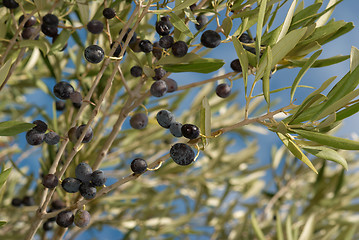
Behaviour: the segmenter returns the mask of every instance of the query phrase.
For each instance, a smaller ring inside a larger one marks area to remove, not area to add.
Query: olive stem
[[[136,179],[143,174],[131,174],[122,178],[113,184],[109,186],[102,188],[93,199],[90,200],[82,199],[73,204],[65,209],[43,214],[41,219],[47,219],[55,216],[60,212],[66,210],[72,210],[77,209],[90,202],[116,189],[126,183]],[[255,118],[249,119],[245,119],[242,121],[230,126],[221,129],[213,132],[212,136],[220,135],[221,134],[243,126],[251,124],[266,119],[270,119],[275,115],[286,110],[296,107],[293,103],[287,106],[266,114]],[[159,165],[165,161],[170,157],[169,153],[154,161],[149,165],[147,170],[156,168]],[[199,152],[199,148],[197,144],[194,145],[198,151],[194,161],[198,158]]]

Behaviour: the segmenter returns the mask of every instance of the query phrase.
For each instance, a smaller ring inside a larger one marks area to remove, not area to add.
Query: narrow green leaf
[[[340,207],[339,210],[352,211],[358,212],[359,210],[359,204],[357,203],[353,203],[351,204],[346,204]],[[350,192],[349,194],[351,194]]]
[[[270,77],[271,73],[272,57],[272,53],[271,48],[272,47],[268,46],[266,54],[267,62],[267,66],[265,69],[262,81],[262,85],[264,97],[269,106],[270,103]]]
[[[298,13],[304,9],[304,1],[302,0],[297,6],[294,13],[294,16],[298,14]]]
[[[317,93],[319,94],[316,94],[307,99],[308,98],[306,98],[295,113],[289,119],[291,120],[287,123],[290,124],[305,112],[306,108],[307,109],[315,103],[319,101],[321,101],[326,98],[325,97],[324,95]]]
[[[267,0],[261,0],[259,8],[258,21],[257,20],[256,38],[256,50],[257,62],[259,62],[260,56],[261,39],[262,35],[262,31],[264,22],[265,12],[266,12]],[[259,2],[258,3],[259,5]]]
[[[4,171],[0,173],[0,190],[2,186],[3,186],[7,179],[12,169],[13,168],[9,168]]]
[[[347,60],[350,56],[351,55],[346,55],[344,56],[336,56],[325,59],[323,59],[317,60],[313,63],[312,68],[318,68],[333,65],[341,62]],[[301,60],[289,60],[289,62],[293,64],[293,66],[299,67],[303,67],[304,65],[308,60],[308,58]]]
[[[303,162],[317,174],[318,174],[317,170],[315,168],[308,158],[306,156],[300,149],[296,144],[295,142],[285,135],[281,134],[282,133],[277,132],[277,134],[280,139],[287,148],[292,154]]]
[[[8,59],[0,69],[0,83],[3,83],[6,78],[11,67],[12,61],[11,57],[10,59]]]
[[[346,175],[344,169],[343,169],[340,174],[338,178],[338,179],[334,192],[334,198],[339,195],[341,188],[342,190],[343,185]]]
[[[292,131],[309,140],[328,146],[335,148],[349,150],[359,150],[359,142],[347,139],[336,137],[321,133],[309,131],[296,129],[293,129]]]
[[[356,47],[352,46],[350,56],[350,72],[352,72],[359,64],[359,51]]]
[[[323,26],[319,27],[316,28],[314,33],[308,38],[302,41],[298,47],[301,47],[308,44],[316,41],[320,44],[321,44],[321,40],[327,39],[330,34],[332,34],[336,33],[339,29],[343,27],[347,24],[345,21],[341,20],[339,21],[332,21],[327,24]]]
[[[350,240],[355,239],[355,234],[357,234],[357,233],[356,229],[357,231],[358,225],[356,224],[351,224],[348,228],[343,231],[341,235],[340,233],[337,239],[336,237],[336,240]]]
[[[26,47],[35,48],[35,47],[39,48],[44,55],[47,55],[50,50],[50,45],[46,39],[41,39],[43,40],[23,40],[19,42],[19,44],[21,48]]]
[[[231,30],[233,25],[232,20],[230,17],[226,17],[223,21],[222,24],[222,28],[226,37],[228,37],[229,34]]]
[[[299,24],[298,23],[303,22],[303,20],[305,20],[309,21],[318,11],[322,5],[322,3],[315,3],[310,5],[304,9],[300,11],[294,15],[292,20],[292,24],[291,28],[294,27],[300,27],[298,26],[294,26]]]
[[[355,28],[353,22],[347,22],[345,25],[328,37],[328,33],[326,36],[326,37],[321,38],[319,41],[320,44],[323,45],[329,42],[334,40],[350,31]]]
[[[295,118],[291,117],[291,116],[283,120],[283,122],[287,123],[289,120],[291,125],[293,124],[297,124],[306,121],[308,121],[322,106],[321,102],[325,99],[325,96],[321,94],[322,98],[319,98],[315,101],[314,102],[313,106],[312,106],[304,111]]]
[[[52,45],[51,47],[51,51],[58,51],[62,50],[67,43],[68,40],[71,35],[71,31],[67,30],[68,29],[63,29]]]
[[[329,8],[328,8],[323,11],[319,13],[316,12],[322,7],[323,1],[318,2],[311,5],[310,6],[303,10],[303,13],[305,10],[304,16],[300,19],[297,21],[293,21],[291,28],[290,26],[290,30],[292,30],[298,28],[302,26],[307,26],[312,24],[316,24],[315,21],[328,12],[332,9],[343,0],[340,0],[337,2]]]
[[[200,126],[201,132],[203,132],[207,137],[211,136],[211,112],[209,103],[207,97],[204,97],[202,101],[202,104],[200,112]],[[208,145],[208,140],[206,137],[202,137],[202,140],[204,144],[204,147]]]
[[[188,17],[189,20],[195,24],[199,24],[198,23],[196,19],[196,17],[193,13],[189,8],[187,8],[183,9],[183,10],[185,14],[187,18]]]
[[[13,136],[23,132],[27,131],[31,129],[36,125],[34,124],[24,122],[16,121],[6,121],[4,122],[0,122],[0,136]]]
[[[202,58],[198,55],[194,53],[190,53],[190,52],[185,55],[186,56],[180,57],[176,57],[172,55],[169,55],[161,58],[157,63],[158,65],[173,64],[179,64],[188,63],[195,60],[201,59]]]
[[[193,4],[198,2],[198,0],[186,0],[181,3],[175,6],[172,10],[174,13],[174,11],[178,11],[188,7],[192,5]]]
[[[289,9],[285,19],[283,23],[281,31],[278,37],[277,42],[278,42],[286,35],[291,24],[294,13],[295,7],[297,3],[297,0],[293,0],[293,1]]]
[[[74,31],[72,34],[72,37],[75,41],[77,45],[83,49],[85,48],[84,44],[81,40],[80,36],[79,36],[78,32]]]
[[[152,13],[157,14],[165,14],[165,13],[167,14],[172,11],[169,9],[161,9],[159,10],[152,10]]]
[[[276,226],[277,236],[277,240],[284,240],[283,229],[280,215],[279,211],[276,211]]]
[[[13,158],[9,157],[9,161],[11,162],[13,168],[18,172],[25,178],[29,177],[16,165],[16,163],[11,159]]]
[[[314,92],[307,96],[305,100],[306,100],[312,97],[313,96],[318,94],[325,90],[336,78],[336,76],[334,76],[332,77],[327,80],[316,90]]]
[[[319,27],[325,25],[325,24],[329,19],[334,10],[334,7],[331,6],[333,6],[338,2],[340,1],[337,0],[330,0],[326,8],[327,9],[332,8],[328,11],[317,20],[316,25]]]
[[[315,24],[311,24],[307,26],[307,30],[305,34],[302,39],[305,39],[309,37],[314,33],[316,29],[316,25]]]
[[[312,213],[307,220],[304,226],[304,228],[299,238],[299,240],[310,240],[312,239],[312,235],[314,231],[315,227],[315,215],[316,214]]]
[[[251,215],[251,223],[255,232],[255,233],[259,240],[264,240],[267,238],[265,238],[263,233],[259,226],[259,225],[254,212],[252,212]]]
[[[141,66],[143,69],[143,65],[142,61],[140,61],[136,54],[135,54],[131,48],[127,48],[126,51],[131,59],[135,61],[137,65]]]
[[[183,19],[179,18],[176,14],[169,12],[171,13],[167,13],[170,15],[170,20],[174,27],[180,31],[182,33],[186,35],[191,38],[195,37],[193,35],[187,26],[182,20]]]
[[[287,134],[288,130],[287,129],[287,125],[282,121],[280,121],[276,127],[276,130],[275,131],[280,133],[284,135]]]
[[[57,112],[56,107],[56,103],[55,100],[52,104],[52,108],[53,118],[52,117],[53,131],[55,132],[59,132],[58,129],[58,125]]]
[[[359,112],[359,103],[355,103],[357,104],[354,104],[348,107],[343,110],[338,112],[336,115],[336,121],[340,121],[353,115],[358,112]]]
[[[203,58],[183,64],[172,64],[164,65],[163,67],[166,71],[173,72],[192,72],[205,73],[209,73],[217,70],[223,66],[224,64],[223,60],[219,59]]]
[[[357,66],[352,72],[348,72],[330,91],[327,96],[328,96],[329,100],[334,102],[336,101],[355,89],[359,83],[359,66]]]
[[[355,69],[352,73],[348,72],[331,90],[328,94],[328,101],[324,104],[320,110],[316,112],[316,114],[312,116],[312,119],[317,119],[320,115],[325,110],[330,106],[336,103],[339,99],[343,98],[350,93],[356,88],[359,83],[359,66],[355,68]]]
[[[279,166],[284,155],[284,152],[286,148],[282,145],[281,147],[277,149],[275,146],[272,146],[272,150],[271,151],[272,155],[271,160],[272,158],[272,168],[274,169],[278,169]]]
[[[42,79],[37,79],[35,83],[38,88],[42,90],[42,91],[50,96],[52,95],[52,91],[49,88],[43,81]],[[55,100],[56,102],[56,99]]]
[[[342,121],[337,121],[336,118],[336,113],[329,115],[328,118],[321,122],[321,124],[319,124],[318,129],[320,133],[327,133],[340,125]],[[330,124],[330,121],[334,121],[333,120],[335,121]],[[325,126],[321,127],[322,123]],[[325,122],[328,121],[328,123]],[[334,117],[335,115],[335,119]]]
[[[276,44],[273,46],[272,51],[272,64],[271,68],[272,68],[281,60],[296,46],[299,41],[304,35],[306,32],[307,28],[301,28],[303,29],[299,29],[291,31]],[[257,72],[256,79],[258,74],[258,78],[262,78],[265,70],[267,66],[267,59],[264,59],[261,63]]]
[[[347,162],[344,157],[343,157],[336,151],[332,149],[322,146],[306,146],[302,148],[302,149],[309,153],[310,153],[319,158],[327,160],[333,161],[341,165],[347,170],[348,170],[348,166]]]
[[[231,10],[238,10],[243,8],[242,4],[244,0],[235,0],[237,1],[233,1],[233,5],[231,6]]]
[[[90,12],[88,3],[85,1],[80,1],[82,2],[77,2],[77,5],[79,13],[79,17],[81,21],[81,22],[83,25],[87,25],[87,24],[89,20],[89,12]]]
[[[45,6],[46,8],[46,0],[34,0],[35,6],[36,4],[36,9],[39,11],[43,9]]]
[[[4,15],[2,15],[1,19],[0,17],[0,22],[1,26],[6,26],[6,24],[10,21],[7,19],[11,19],[11,16],[9,15],[7,15],[7,17]],[[0,28],[0,38],[4,39],[6,36],[6,34],[8,29],[7,27],[4,27]]]
[[[149,67],[152,68],[153,67],[152,62],[152,55],[153,57],[152,53],[147,53],[145,54],[147,62]]]
[[[246,51],[246,53],[248,61],[248,66],[257,66],[257,60],[256,55],[255,55],[252,53],[248,51]],[[266,58],[262,58],[265,59],[266,61]]]
[[[265,41],[267,45],[271,45],[272,46],[276,44],[276,41],[279,35],[281,29],[282,28],[278,27],[277,28],[270,32],[263,35],[262,40],[264,43]]]
[[[285,239],[289,240],[293,240],[293,232],[292,225],[291,214],[288,214],[286,221],[286,236],[287,238]]]
[[[275,19],[276,19],[278,11],[280,8],[280,4],[278,4],[274,10],[274,11],[271,12],[271,16],[267,24],[266,30],[271,29]],[[271,45],[274,43],[272,42],[272,43],[269,44],[268,42],[267,45]],[[277,39],[276,37],[275,39]]]
[[[325,104],[322,109],[321,109],[310,119],[314,120],[318,120],[323,118],[330,114],[335,112],[341,108],[346,106],[349,102],[359,95],[359,89],[357,89],[353,91],[344,96],[343,98],[339,99],[335,102],[331,102],[331,104]]]
[[[59,81],[61,80],[59,78],[62,76],[58,76],[58,73],[57,75],[53,66],[50,62],[47,55],[46,55],[41,52],[41,56],[50,73],[52,77]]]
[[[144,66],[143,69],[143,71],[148,78],[151,78],[155,76],[155,73],[153,69],[147,66]]]
[[[290,86],[287,87],[279,88],[271,91],[269,92],[270,94],[280,92],[284,90],[290,89],[292,87]],[[313,89],[315,87],[304,85],[299,85],[298,88],[309,88]],[[259,96],[264,96],[264,95],[262,92],[261,94],[255,95],[251,98],[261,97]]]
[[[0,227],[1,227],[7,223],[6,221],[0,221]]]
[[[303,57],[321,48],[321,46],[318,42],[314,41],[314,42],[309,43],[305,45],[297,45],[293,50],[288,53],[288,56],[290,56],[290,58]]]
[[[254,17],[258,14],[259,10],[260,9],[256,8],[252,10],[250,10],[242,11],[237,14],[232,15],[233,20],[235,18],[244,18],[251,17],[255,16]]]
[[[247,29],[248,19],[249,18],[244,18],[243,17],[242,22],[238,28],[234,33],[233,36],[241,36],[243,32]]]
[[[232,41],[238,57],[241,65],[243,76],[244,85],[245,89],[245,94],[247,94],[247,90],[248,74],[248,59],[247,54],[237,37],[233,36],[232,37]]]
[[[292,85],[290,97],[292,103],[294,95],[297,87],[300,81],[304,75],[312,65],[319,56],[321,54],[322,50],[319,50],[312,55],[299,72],[294,81]]]
[[[333,124],[336,120],[336,114],[335,112],[331,114],[325,119],[321,122],[320,123],[317,127],[319,129],[325,128],[328,127]]]

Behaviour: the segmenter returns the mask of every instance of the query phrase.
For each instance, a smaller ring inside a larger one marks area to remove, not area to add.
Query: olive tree
[[[350,55],[321,58],[322,46],[353,29],[353,23],[331,18],[332,13],[341,0],[314,0],[308,5],[296,0],[143,0],[85,1],[63,0],[3,0],[0,10],[0,110],[1,161],[0,188],[1,210],[0,235],[2,239],[75,239],[91,229],[104,234],[108,228],[116,229],[123,239],[301,239],[358,239],[356,217],[358,193],[356,152],[359,148],[359,141],[333,136],[341,122],[358,112],[359,57],[357,48],[352,47]],[[308,70],[335,65],[346,60],[351,63],[344,78],[319,79],[320,86],[299,85]],[[280,140],[282,146],[273,145],[268,164],[258,158],[258,136],[253,129],[265,129]],[[283,87],[275,88],[276,75],[284,69],[294,72]],[[279,106],[274,95],[279,92],[287,92],[290,96],[284,106]],[[236,52],[236,59],[225,60],[228,51]],[[301,88],[310,88],[303,97],[295,93]]]

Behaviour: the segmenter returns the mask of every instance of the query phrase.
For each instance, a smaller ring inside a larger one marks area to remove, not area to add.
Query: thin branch
[[[82,206],[87,204],[116,189],[126,183],[136,179],[143,174],[135,174],[133,173],[119,180],[115,183],[109,186],[102,188],[96,195],[94,199],[88,200],[84,199],[79,201],[68,207],[60,210],[48,213],[42,215],[42,219],[46,219],[57,216],[58,213],[65,210],[72,210],[81,208]],[[167,154],[159,158],[150,164],[149,164],[148,168],[155,168],[159,164],[169,158],[170,154]]]
[[[200,86],[204,84],[218,80],[219,80],[234,76],[238,73],[235,72],[231,72],[229,73],[215,77],[205,80],[199,82],[195,82],[190,84],[179,87],[178,86],[178,90],[183,90],[195,87]]]
[[[112,74],[107,83],[107,87],[102,94],[100,98],[101,100],[97,103],[97,107],[93,110],[92,115],[87,124],[82,134],[76,143],[71,153],[67,159],[65,165],[62,170],[59,174],[57,174],[60,179],[66,170],[73,158],[79,150],[81,142],[85,135],[87,130],[97,114],[99,108],[104,98],[112,83],[114,76],[117,71],[117,68],[115,68]],[[41,204],[38,211],[26,236],[26,239],[32,239],[35,234],[41,223],[41,216],[44,215],[48,204],[50,201],[55,190],[55,188],[49,192],[48,189],[44,189],[41,199]],[[105,70],[110,63],[111,59],[106,59],[92,86],[87,95],[84,99],[84,102],[90,101],[91,97],[101,78]],[[52,172],[48,173],[54,173],[56,169],[60,159],[69,141],[67,138],[62,144],[55,158],[53,165],[51,166]],[[134,19],[140,7],[136,7],[133,13],[124,27],[120,35],[117,40],[118,42],[122,40],[126,32],[126,30]],[[84,109],[87,104],[82,104],[81,108],[78,111],[72,123],[71,127],[75,126]],[[119,56],[123,56],[125,48],[129,42],[130,36],[126,41],[123,50]],[[111,50],[110,54],[114,53],[116,46]]]
[[[77,209],[90,202],[104,195],[130,181],[134,180],[142,174],[131,174],[119,180],[115,183],[102,189],[97,193],[95,198],[90,200],[81,200],[77,202],[71,206],[66,208],[66,209],[70,210]],[[291,104],[287,106],[266,114],[265,115],[250,119],[246,119],[231,126],[226,127],[214,132],[212,134],[218,134],[219,131],[223,133],[230,131],[234,129],[266,119],[270,119],[275,115],[279,113],[295,107],[297,105]],[[169,158],[170,154],[167,154],[150,163],[148,168],[155,168],[159,164]],[[42,215],[43,219],[54,217],[60,212],[64,210],[64,209],[58,211],[49,213]]]
[[[118,65],[118,70],[120,74],[121,78],[121,80],[128,94],[132,97],[133,97],[133,94],[127,83],[127,82],[124,76],[120,65]]]
[[[292,103],[290,105],[286,106],[274,111],[258,117],[249,119],[248,118],[241,121],[231,126],[225,127],[215,132],[215,133],[219,133],[217,132],[220,131],[223,133],[228,132],[243,126],[268,119],[272,118],[277,114],[293,108],[298,106]]]
[[[20,32],[24,27],[25,23],[32,17],[37,10],[35,8],[29,15],[25,15],[23,20],[17,29],[13,37],[10,41],[8,46],[7,47],[0,60],[0,64],[1,66],[3,65],[6,58],[12,48],[15,44]]]

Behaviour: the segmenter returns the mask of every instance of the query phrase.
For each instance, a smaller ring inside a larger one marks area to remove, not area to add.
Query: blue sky
[[[303,78],[301,84],[317,87],[325,80],[333,76],[338,76],[337,81],[349,71],[349,60],[333,66],[322,68],[310,69]],[[355,27],[352,31],[334,41],[323,46],[323,52],[320,58],[325,58],[337,55],[345,55],[350,54],[351,45],[358,47],[359,32]],[[337,6],[332,16],[337,19],[354,22],[354,25],[358,25],[358,18],[357,11],[359,6],[358,1],[352,0],[345,0]],[[270,150],[273,144],[279,147],[281,144],[274,133],[270,133],[264,136],[260,136],[259,140],[260,150],[258,156],[264,163],[269,161]],[[226,72],[230,71],[229,63],[237,57],[233,47],[230,43],[219,47],[206,57],[223,58],[226,63],[224,67]],[[299,69],[284,70],[278,71],[273,77],[271,81],[271,89],[275,89],[278,86],[283,86],[283,82],[286,81],[288,86],[291,84],[299,70]],[[353,133],[358,133],[359,129],[357,126],[359,121],[359,116],[354,114],[350,119],[346,119],[343,125],[336,134],[338,136],[350,138]],[[202,75],[204,74],[173,74],[173,78],[178,80],[180,86],[185,83],[180,79],[191,79],[195,78],[197,82],[208,78],[213,74]],[[47,111],[51,113],[51,106],[44,104],[52,101],[49,97],[44,94],[40,94],[35,93],[28,96],[29,101],[36,102],[43,102]],[[284,106],[289,100],[289,90],[274,95],[282,100],[278,106]],[[109,239],[119,232],[110,228],[104,228],[105,235],[101,234],[101,239]],[[297,91],[296,97],[299,103],[303,96],[307,95],[314,90],[308,89],[302,89]],[[90,236],[95,237],[98,231],[83,234],[79,239],[89,239]],[[238,79],[234,84],[235,88],[240,89],[241,94],[244,92]],[[277,16],[278,20],[283,20],[287,12],[284,11]],[[304,0],[306,7],[313,2],[313,1]],[[287,2],[284,9],[288,9],[290,5],[291,1]],[[239,101],[243,103],[243,95],[239,95]],[[214,25],[210,25],[207,29],[214,29]],[[24,133],[19,137],[24,140]],[[55,83],[53,80],[53,84],[48,84],[52,87]],[[191,26],[191,30],[194,30],[194,26]],[[240,143],[237,147],[243,147]],[[324,1],[325,5],[329,1]],[[22,141],[19,144],[24,145]],[[32,166],[36,168],[36,164]],[[276,109],[277,107],[271,108]]]

